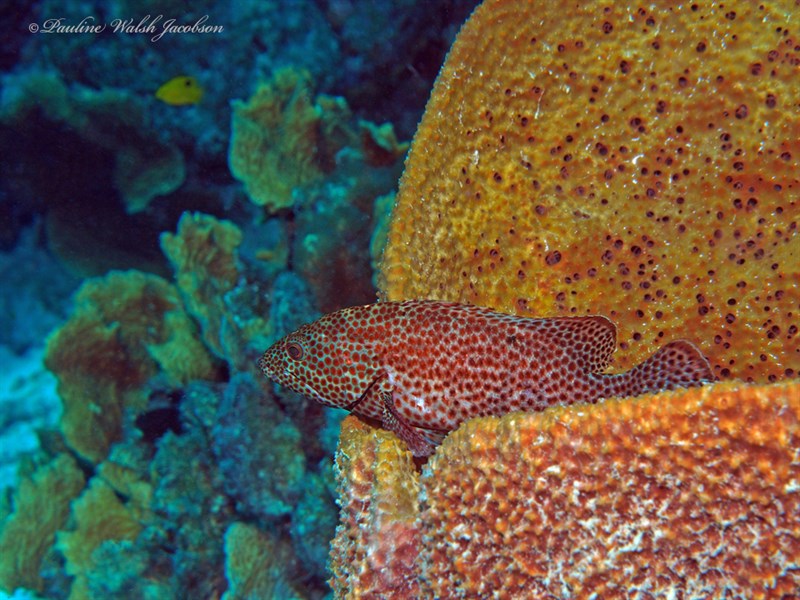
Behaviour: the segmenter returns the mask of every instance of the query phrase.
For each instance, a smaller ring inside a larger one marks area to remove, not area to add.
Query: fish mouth
[[[334,406],[330,402],[326,401],[311,385],[303,381],[291,370],[284,368],[278,373],[279,377],[274,378],[280,385],[289,389],[323,405],[330,406]]]

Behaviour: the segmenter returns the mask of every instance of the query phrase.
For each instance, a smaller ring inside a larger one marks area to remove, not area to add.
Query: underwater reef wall
[[[144,103],[128,90],[113,88],[94,89],[84,86],[67,86],[57,72],[32,70],[6,75],[3,79],[3,92],[0,98],[0,122],[17,130],[25,130],[25,120],[33,118],[32,112],[38,113],[54,125],[68,128],[88,143],[97,146],[114,155],[113,180],[128,212],[135,213],[144,210],[155,197],[166,195],[176,190],[184,182],[186,169],[183,155],[175,144],[161,142],[145,116]]]
[[[274,127],[309,142],[284,155],[274,130],[266,126],[258,146],[244,146],[243,153],[278,153],[286,164],[298,169],[316,160],[316,131],[335,145],[322,170],[312,180],[288,182],[292,204],[266,211],[256,204],[231,211],[240,223],[185,210],[175,228],[160,235],[161,261],[173,272],[113,271],[83,281],[75,295],[70,317],[48,337],[44,363],[56,378],[64,409],[56,429],[40,433],[41,448],[19,468],[19,489],[0,502],[0,590],[11,592],[20,586],[51,598],[176,597],[270,597],[321,598],[329,591],[325,584],[328,547],[336,522],[332,457],[341,415],[326,413],[300,396],[276,390],[257,372],[256,358],[271,341],[319,315],[319,310],[375,298],[369,249],[374,222],[385,221],[390,205],[373,206],[395,185],[407,145],[398,141],[390,124],[379,126],[353,117],[342,98],[318,97],[323,116],[309,124],[278,110]],[[300,96],[308,96],[312,85],[306,74]],[[32,512],[46,509],[53,515],[37,521]],[[141,209],[158,222],[156,205]],[[96,247],[76,260],[93,260]],[[49,226],[48,235],[72,229]],[[238,544],[258,544],[247,551]],[[37,503],[39,493],[51,498]],[[54,87],[68,94],[62,82]]]
[[[332,444],[322,433],[337,418],[306,409],[301,398],[278,398],[257,371],[254,358],[269,339],[317,315],[310,289],[299,277],[284,271],[279,276],[238,253],[244,234],[235,224],[200,214],[186,214],[175,233],[163,235],[164,250],[176,273],[176,285],[158,276],[135,271],[117,272],[86,281],[76,295],[74,314],[49,339],[46,362],[56,376],[65,408],[57,431],[49,433],[47,445],[22,466],[18,488],[10,504],[4,504],[0,532],[0,589],[10,592],[21,586],[53,598],[194,597],[238,596],[269,597],[272,592],[298,598],[323,597],[327,542],[333,535],[336,515],[333,501]]]
[[[381,123],[402,122],[401,137],[411,134],[450,38],[476,0],[449,0],[433,8],[417,0],[379,5],[363,0],[341,3],[244,1],[229,5],[210,2],[135,3],[119,0],[67,3],[45,0],[32,7],[20,5],[1,20],[9,34],[6,48],[17,48],[14,64],[0,72],[0,158],[7,167],[0,191],[0,242],[5,248],[31,220],[46,213],[49,246],[82,277],[102,274],[112,269],[137,269],[168,275],[158,244],[158,233],[173,229],[184,210],[196,210],[244,223],[258,214],[241,206],[246,198],[228,170],[227,153],[231,138],[231,102],[252,97],[261,85],[268,87],[281,71],[306,74],[295,101],[321,107],[325,116],[358,104],[354,115]],[[299,126],[296,132],[284,132],[300,146],[311,147],[311,156],[296,155],[281,163],[289,174],[314,161],[314,141],[333,142]],[[208,34],[167,34],[155,41],[145,32],[132,31],[140,21],[161,33],[165,24],[184,25],[203,20],[216,31]],[[45,31],[48,20],[70,27],[83,23],[106,26],[103,34]],[[168,83],[191,81],[197,94],[188,99],[158,92]],[[331,174],[334,144],[320,155],[325,174]],[[276,156],[275,147],[263,147],[266,156]],[[279,180],[272,185],[291,190]],[[114,235],[123,226],[126,235]],[[396,170],[389,189],[396,184]]]
[[[220,38],[175,37],[159,47],[141,37],[35,37],[20,46],[27,61],[3,76],[0,160],[11,167],[0,188],[1,242],[13,243],[18,225],[45,214],[47,243],[75,272],[99,274],[81,284],[71,316],[48,338],[47,357],[65,408],[57,426],[40,432],[40,449],[20,462],[18,489],[0,496],[0,591],[24,588],[45,598],[270,598],[435,597],[644,595],[770,597],[796,592],[800,545],[797,459],[800,412],[798,331],[798,70],[796,8],[791,2],[627,5],[585,2],[568,11],[554,1],[487,0],[463,28],[438,79],[396,195],[392,192],[407,148],[390,124],[371,123],[354,115],[396,113],[408,129],[417,114],[406,106],[438,68],[449,12],[460,14],[467,2],[399,2],[386,9],[371,2],[194,4],[185,16],[211,15],[247,34]],[[351,418],[335,413],[265,381],[255,360],[271,342],[325,311],[374,300],[373,270],[384,299],[437,298],[472,302],[524,315],[605,313],[618,324],[622,342],[615,368],[626,368],[669,339],[685,336],[700,345],[723,382],[705,388],[469,422],[452,434],[421,470],[396,436]],[[165,102],[153,93],[180,73],[200,88],[189,103]],[[156,4],[114,0],[109,10],[135,11]],[[66,188],[49,185],[49,165],[61,165]],[[47,0],[24,16],[36,20],[60,4]],[[105,136],[107,128],[123,133],[134,150]],[[70,153],[35,138],[67,140]],[[66,7],[65,18],[80,17],[83,4]]]

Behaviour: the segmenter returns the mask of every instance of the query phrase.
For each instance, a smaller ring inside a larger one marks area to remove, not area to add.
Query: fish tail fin
[[[708,361],[694,344],[685,340],[676,340],[664,346],[646,360],[629,371],[614,378],[614,395],[623,396],[636,396],[641,394],[684,387],[700,386],[712,382],[716,379]]]

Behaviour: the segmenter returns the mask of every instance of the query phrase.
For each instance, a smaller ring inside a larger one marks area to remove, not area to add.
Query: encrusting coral
[[[135,271],[109,273],[106,277],[87,280],[75,296],[75,312],[70,319],[48,339],[45,364],[57,376],[59,394],[65,404],[60,426],[68,445],[85,459],[98,464],[105,457],[110,446],[120,435],[124,410],[129,409],[135,412],[144,408],[147,400],[146,382],[161,372],[173,383],[182,384],[194,379],[213,379],[216,373],[214,361],[199,339],[196,328],[182,307],[176,287],[159,277]]]
[[[342,511],[331,554],[332,585],[338,597],[524,598],[531,597],[589,598],[596,594],[612,597],[635,590],[659,598],[682,592],[687,597],[711,597],[723,590],[742,598],[780,597],[797,589],[800,581],[800,465],[795,458],[800,444],[800,383],[782,383],[760,386],[726,383],[712,387],[666,392],[647,397],[613,400],[586,407],[558,407],[539,413],[519,413],[470,421],[448,437],[417,479],[409,453],[387,432],[374,432],[352,417],[345,420],[337,462]]]
[[[620,370],[635,365],[667,339],[690,338],[709,356],[718,376],[764,382],[797,375],[800,371],[800,270],[798,264],[800,201],[800,113],[800,58],[794,1],[730,2],[717,5],[665,2],[646,4],[583,2],[565,11],[558,2],[489,0],[478,8],[458,36],[439,77],[412,146],[398,195],[382,269],[384,298],[395,300],[423,297],[468,302],[524,315],[602,314],[617,322],[622,351],[615,360]]]
[[[203,341],[219,358],[224,358],[238,368],[245,368],[245,344],[258,336],[263,338],[269,335],[271,327],[266,318],[259,315],[260,301],[247,296],[246,302],[238,301],[237,294],[246,291],[248,286],[238,252],[242,239],[242,232],[234,223],[199,213],[185,213],[180,219],[176,234],[164,233],[161,237],[161,246],[175,271],[176,283],[188,313],[200,323]]]
[[[225,532],[225,570],[229,588],[222,596],[222,600],[243,600],[259,598],[279,598],[289,600],[299,600],[304,597],[293,586],[286,576],[285,565],[293,560],[291,547],[248,524],[235,522]]]
[[[336,495],[332,457],[326,456],[319,464],[320,474],[307,471],[304,476],[302,494],[295,508],[290,531],[293,546],[299,560],[304,565],[305,571],[329,575],[327,567],[330,549],[330,542],[334,535],[338,520],[338,513],[334,501]],[[335,431],[336,436],[339,431],[337,421]],[[330,451],[331,456],[335,450]],[[321,432],[322,436],[327,432]]]
[[[223,478],[228,495],[235,500],[240,513],[266,518],[291,515],[300,495],[301,484],[306,475],[306,461],[300,432],[280,409],[272,395],[266,392],[250,374],[236,374],[226,386],[219,403],[212,430],[212,447],[220,474]]]
[[[13,560],[0,560],[0,589],[11,594],[18,586],[41,592],[43,582],[40,573],[42,560],[50,550],[57,531],[65,525],[70,511],[70,503],[83,489],[85,481],[84,476],[73,458],[66,454],[60,454],[36,470],[32,476],[21,480],[13,499],[13,512],[0,522],[0,557],[13,557]]]
[[[310,73],[287,68],[276,71],[271,81],[261,85],[247,103],[235,101],[233,105],[232,129],[229,153],[229,163],[232,175],[243,182],[250,199],[256,204],[274,211],[294,204],[293,191],[296,187],[317,181],[334,167],[334,154],[344,145],[347,136],[339,136],[340,128],[350,117],[349,110],[343,100],[325,96],[313,99]]]

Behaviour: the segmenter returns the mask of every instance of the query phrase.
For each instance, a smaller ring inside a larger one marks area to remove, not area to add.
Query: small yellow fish
[[[159,87],[155,94],[156,98],[168,104],[177,106],[182,105],[197,104],[202,98],[203,94],[203,90],[196,79],[190,76],[176,76]]]

